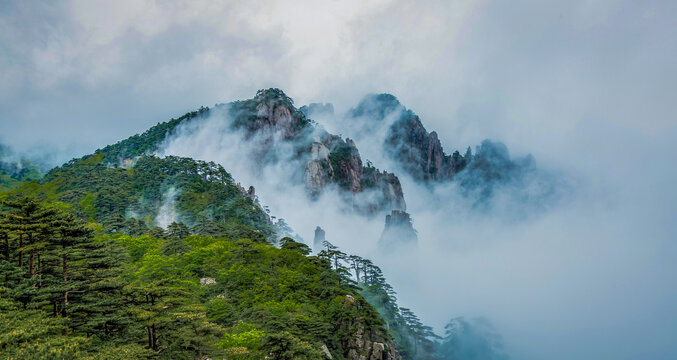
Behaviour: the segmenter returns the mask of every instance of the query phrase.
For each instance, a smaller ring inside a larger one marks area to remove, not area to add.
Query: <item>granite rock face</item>
[[[399,163],[414,179],[425,182],[450,180],[458,173],[462,171],[471,160],[472,155],[469,151],[467,159],[457,151],[450,155],[446,155],[436,132],[427,132],[419,117],[412,112],[407,110],[390,126],[384,144],[385,152]]]
[[[317,226],[315,230],[314,235],[313,247],[315,251],[319,251],[323,246],[323,244],[326,239],[325,237],[326,235],[325,231],[319,226]]]
[[[404,107],[395,96],[388,94],[373,94],[364,97],[359,104],[348,112],[346,120],[355,131],[361,134],[378,134],[379,138],[373,140],[381,142],[386,156],[390,158],[417,181],[434,182],[449,180],[457,173],[463,170],[473,156],[460,155],[457,151],[450,155],[446,154],[436,132],[428,132],[423,125],[419,117],[412,111]]]
[[[511,158],[505,145],[499,142],[485,140],[472,151],[470,147],[463,153],[454,150],[451,154],[446,152],[436,131],[428,132],[417,114],[406,108],[391,94],[367,95],[355,108],[348,112],[346,121],[357,133],[366,134],[366,138],[358,138],[360,142],[371,139],[376,133],[383,147],[383,155],[393,161],[397,169],[410,176],[416,182],[434,191],[438,186],[453,183],[453,189],[470,201],[474,209],[488,209],[494,205],[494,194],[501,193],[501,199],[509,199],[510,206],[518,207],[526,203],[536,208],[542,208],[544,204],[561,195],[561,191],[566,191],[567,186],[556,176],[536,167],[534,159],[529,155],[519,158]]]
[[[340,325],[341,330],[351,332],[352,336],[348,343],[342,345],[346,353],[344,357],[348,360],[402,360],[395,344],[389,336],[376,329],[368,330],[361,318],[353,318],[348,320],[343,321]],[[352,309],[361,306],[360,301],[349,295],[344,298],[344,309],[348,312]]]
[[[311,198],[317,198],[325,187],[332,183],[335,175],[329,159],[329,149],[323,144],[319,142],[313,142],[311,146],[311,152],[310,159],[306,165],[304,182]]]
[[[299,109],[295,108],[291,99],[278,89],[260,90],[253,99],[231,103],[229,110],[233,119],[233,127],[244,132],[246,138],[254,143],[253,160],[260,166],[286,161],[300,165],[292,177],[303,183],[310,199],[318,199],[329,187],[338,189],[345,208],[370,216],[396,209],[403,211],[406,207],[399,180],[394,174],[375,169],[369,164],[365,167],[354,140],[330,134],[307,117],[308,113],[334,113],[331,104],[315,104]]]

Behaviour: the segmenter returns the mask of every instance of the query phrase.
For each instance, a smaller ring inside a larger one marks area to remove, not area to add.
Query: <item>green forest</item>
[[[1,308],[0,353],[6,359],[145,358],[180,359],[224,358],[229,359],[326,359],[325,349],[337,360],[364,352],[353,339],[358,331],[369,341],[393,344],[379,313],[362,297],[350,275],[336,268],[336,249],[311,256],[309,247],[290,238],[276,239],[276,225],[251,196],[219,165],[184,158],[141,156],[130,166],[105,165],[103,153],[79,158],[49,172],[43,179],[26,182],[0,194],[0,279],[0,304]],[[177,188],[175,206],[180,216],[164,229],[153,223],[168,188]]]
[[[337,359],[352,358],[364,351],[354,339],[360,333],[369,341],[396,345],[403,359],[439,359],[438,347],[449,346],[449,341],[440,344],[431,328],[422,324],[411,310],[397,307],[395,293],[378,267],[366,259],[344,253],[330,243],[314,257],[307,246],[290,238],[280,239],[278,247],[264,241],[195,235],[183,223],[172,223],[160,237],[149,235],[107,234],[102,224],[77,219],[67,203],[38,201],[28,196],[4,201],[0,221],[1,256],[0,275],[3,284],[0,288],[0,350],[4,359],[200,359],[207,358],[242,359],[326,359],[324,347]]]
[[[106,234],[100,224],[78,220],[64,203],[43,203],[28,197],[5,202],[0,231],[3,243],[0,273],[4,283],[0,291],[2,311],[0,347],[5,358],[39,358],[54,359],[71,358],[122,359],[135,358],[200,359],[204,356],[238,359],[260,359],[270,354],[279,359],[323,359],[322,343],[338,358],[350,351],[351,337],[358,327],[377,336],[374,340],[388,341],[388,334],[380,331],[382,323],[378,315],[355,290],[353,283],[332,269],[328,256],[308,256],[309,248],[288,238],[282,239],[280,248],[246,238],[234,239],[190,235],[186,227],[173,223],[162,238],[145,235]]]

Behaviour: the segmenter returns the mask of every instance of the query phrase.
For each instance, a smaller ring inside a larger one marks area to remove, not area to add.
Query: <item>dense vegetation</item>
[[[0,222],[0,235],[2,252],[0,298],[5,326],[1,331],[0,352],[12,358],[200,358],[205,355],[237,359],[259,359],[272,354],[274,359],[325,358],[322,344],[339,360],[353,348],[356,327],[369,334],[370,341],[388,342],[390,338],[377,312],[358,294],[349,278],[333,270],[326,256],[308,257],[309,248],[289,238],[281,239],[278,249],[270,244],[283,221],[274,224],[249,192],[234,184],[229,174],[216,164],[174,157],[139,156],[131,167],[106,164],[103,152],[67,163],[51,171],[43,181],[26,183],[17,189],[0,194],[4,207]],[[166,202],[169,189],[174,189],[175,221],[163,229],[153,223]]]
[[[174,220],[188,225],[196,233],[213,236],[245,237],[261,241],[273,236],[276,230],[267,215],[252,197],[248,196],[246,191],[234,183],[230,175],[219,165],[185,158],[140,156],[132,167],[106,166],[103,153],[74,160],[49,172],[42,183],[34,182],[28,183],[15,190],[0,195],[9,198],[22,195],[29,195],[42,200],[59,201],[70,204],[75,214],[82,218],[102,224],[107,232],[140,235],[152,228],[158,231],[156,221],[162,211],[167,212],[168,223]]]
[[[185,234],[175,224],[163,239],[150,236],[106,235],[100,224],[81,222],[69,212],[68,204],[39,202],[30,198],[5,203],[0,230],[1,245],[0,276],[4,281],[0,292],[1,320],[0,351],[6,358],[145,358],[188,359],[219,356],[231,359],[259,359],[271,354],[274,359],[321,359],[326,357],[320,349],[322,343],[340,360],[347,351],[357,327],[378,333],[382,327],[379,316],[356,291],[345,276],[333,270],[328,255],[309,256],[307,247],[288,238],[281,240],[281,248],[247,239],[216,238]],[[389,336],[382,332],[379,340],[386,342]]]
[[[192,235],[185,225],[172,223],[162,237],[106,234],[101,224],[79,220],[71,211],[72,206],[59,202],[41,202],[31,198],[19,198],[14,201],[3,201],[0,217],[0,349],[3,358],[83,359],[200,359],[204,358],[249,359],[325,359],[324,345],[337,360],[356,350],[355,334],[366,333],[369,340],[388,344],[392,336],[404,359],[506,359],[500,355],[500,341],[494,333],[485,334],[483,328],[461,318],[454,319],[448,326],[446,338],[442,341],[409,310],[397,307],[395,292],[385,279],[380,269],[367,259],[343,253],[328,242],[318,256],[311,256],[309,247],[290,238],[280,240],[280,248],[247,239],[218,238]]]
[[[440,338],[433,332],[431,327],[424,325],[416,315],[409,309],[398,307],[395,290],[387,282],[380,268],[367,259],[354,255],[345,254],[329,242],[324,242],[325,249],[320,254],[329,257],[332,261],[332,265],[338,273],[347,274],[354,278],[360,293],[380,314],[394,340],[403,359],[439,359],[435,355],[437,345],[434,341]]]

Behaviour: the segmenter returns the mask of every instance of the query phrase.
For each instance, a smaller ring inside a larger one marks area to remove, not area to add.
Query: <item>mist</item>
[[[540,199],[549,203],[534,210],[534,204],[511,195],[512,187],[499,187],[490,209],[478,212],[472,205],[474,201],[461,193],[454,182],[433,188],[417,183],[384,155],[377,129],[363,137],[344,114],[324,116],[329,128],[341,128],[344,136],[355,134],[363,158],[400,176],[409,212],[418,232],[418,245],[384,252],[376,245],[384,224],[382,216],[370,220],[339,207],[339,194],[331,188],[315,201],[310,200],[303,184],[291,180],[300,165],[292,159],[291,145],[277,139],[273,148],[279,161],[260,166],[251,157],[262,145],[257,139],[244,140],[244,134],[231,130],[228,112],[217,108],[210,117],[185,124],[163,146],[162,154],[187,156],[223,164],[242,185],[253,185],[262,204],[269,208],[273,216],[282,217],[310,246],[315,227],[319,225],[327,231],[327,239],[347,252],[370,258],[378,264],[398,293],[400,305],[412,309],[442,335],[445,324],[454,316],[484,317],[494,324],[504,341],[507,353],[514,359],[625,358],[670,358],[674,353],[672,336],[677,330],[672,304],[677,294],[669,280],[675,269],[672,259],[677,247],[672,240],[676,224],[671,202],[656,199],[675,199],[676,191],[659,185],[676,176],[664,164],[669,163],[670,136],[639,138],[602,124],[594,124],[582,130],[592,139],[590,132],[613,135],[606,145],[630,149],[621,155],[633,168],[615,167],[616,154],[592,150],[585,159],[570,159],[567,166],[557,168],[557,186],[563,188],[558,198]],[[532,215],[516,218],[509,215],[516,210]]]
[[[176,199],[179,194],[177,189],[173,185],[163,192],[162,198],[162,202],[158,210],[158,213],[154,221],[154,224],[166,230],[170,224],[176,221],[177,217],[176,204]]]
[[[335,115],[312,117],[330,132],[355,139],[363,160],[399,175],[419,239],[416,251],[382,254],[377,246],[384,218],[367,219],[338,209],[339,195],[331,189],[311,203],[302,187],[288,185],[296,164],[282,161],[259,168],[246,156],[257,142],[243,142],[241,134],[230,131],[223,112],[186,127],[166,142],[162,152],[218,162],[244,185],[254,185],[260,202],[285,221],[309,244],[318,225],[326,230],[327,239],[345,251],[374,259],[398,293],[399,305],[412,309],[441,335],[449,319],[484,317],[493,323],[512,359],[677,359],[677,287],[674,283],[677,221],[676,123],[673,99],[677,97],[677,4],[671,1],[573,1],[562,3],[527,1],[382,1],[301,2],[262,1],[256,10],[243,3],[120,2],[104,4],[77,1],[0,3],[0,140],[21,153],[41,147],[63,162],[205,105],[252,97],[259,88],[280,87],[300,105],[316,102],[333,102]],[[382,154],[382,128],[361,130],[363,120],[347,123],[345,114],[366,94],[386,92],[396,95],[404,105],[419,114],[428,131],[436,130],[447,153],[477,146],[486,138],[505,143],[512,157],[533,155],[538,166],[564,185],[555,200],[538,206],[522,203],[507,187],[497,192],[491,209],[478,213],[452,183],[432,190],[415,183]],[[281,145],[278,156],[285,160],[290,150]]]

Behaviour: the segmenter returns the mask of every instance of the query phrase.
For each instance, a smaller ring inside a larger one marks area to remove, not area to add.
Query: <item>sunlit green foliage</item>
[[[287,237],[281,241],[282,248],[244,238],[236,239],[186,235],[186,229],[178,223],[173,225],[165,238],[102,233],[100,225],[83,223],[68,212],[66,204],[48,204],[27,198],[5,203],[0,224],[1,247],[0,274],[6,287],[0,291],[1,320],[0,352],[23,358],[129,358],[194,359],[227,357],[233,359],[322,359],[326,357],[320,346],[326,345],[336,359],[344,358],[347,346],[360,326],[364,331],[379,335],[374,341],[386,342],[389,338],[378,315],[355,290],[344,275],[331,267],[331,258],[308,256],[308,247]]]

